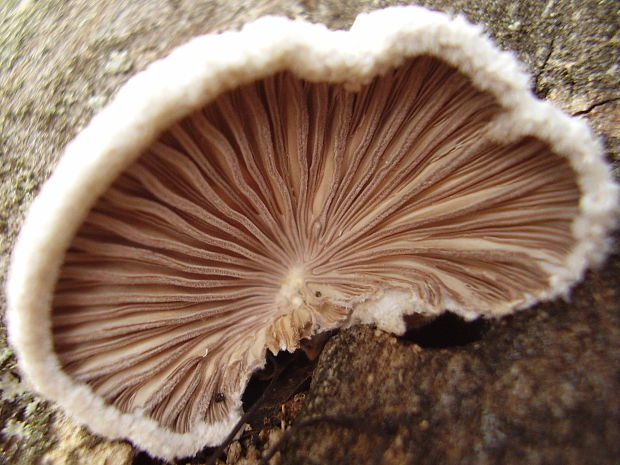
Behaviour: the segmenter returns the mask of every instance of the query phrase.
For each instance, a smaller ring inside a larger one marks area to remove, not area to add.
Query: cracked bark
[[[549,303],[513,317],[474,328],[451,323],[402,340],[367,328],[351,329],[334,338],[321,356],[300,422],[318,423],[291,432],[280,453],[281,463],[300,464],[309,457],[320,463],[611,463],[620,453],[620,382],[615,371],[620,364],[619,258],[617,254],[601,270],[590,272],[570,302]],[[358,13],[397,2],[362,0],[216,2],[204,0],[154,0],[90,2],[7,0],[0,7],[0,171],[0,267],[3,283],[10,250],[25,211],[40,185],[52,170],[64,146],[129,76],[195,35],[238,26],[268,12],[324,22],[333,28],[347,27]],[[423,0],[416,3],[464,15],[483,26],[502,48],[514,50],[535,75],[535,90],[570,113],[587,117],[606,143],[612,160],[619,164],[618,28],[614,2],[557,0],[543,3],[536,0],[488,2],[484,0]],[[54,463],[155,463],[123,443],[98,439],[28,392],[19,377],[14,359],[2,336],[0,340],[0,461],[17,464]],[[260,452],[242,443],[229,457],[255,464]],[[369,426],[361,429],[309,418],[355,418]],[[454,345],[449,336],[459,331],[474,334]],[[129,61],[122,66],[113,60],[120,52]],[[268,435],[263,443],[274,443],[278,435]]]
[[[540,80],[546,70],[546,68],[554,50],[554,38],[552,38],[549,45],[547,53],[543,60],[543,61],[533,79],[533,88],[538,97],[543,98],[545,95],[541,95],[540,84]]]
[[[590,105],[588,108],[572,113],[572,116],[577,116],[586,115],[588,114],[597,108],[614,102],[620,101],[620,97],[616,98],[614,98],[605,100],[600,102],[596,102]]]

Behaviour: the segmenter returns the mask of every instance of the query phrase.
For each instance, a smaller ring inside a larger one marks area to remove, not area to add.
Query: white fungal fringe
[[[590,265],[601,263],[609,249],[608,235],[616,219],[618,192],[599,144],[584,121],[570,117],[530,94],[529,79],[511,53],[498,51],[476,25],[418,7],[394,7],[359,16],[350,31],[329,31],[325,26],[273,17],[263,18],[235,32],[198,37],[133,77],[67,148],[57,168],[32,205],[13,253],[7,286],[9,336],[21,366],[37,389],[94,432],[109,438],[127,438],[150,454],[168,459],[187,456],[222,442],[241,415],[241,396],[252,372],[264,365],[265,350],[294,350],[302,337],[347,324],[371,323],[400,335],[404,330],[403,315],[415,313],[431,317],[449,309],[466,318],[499,316],[566,293]]]

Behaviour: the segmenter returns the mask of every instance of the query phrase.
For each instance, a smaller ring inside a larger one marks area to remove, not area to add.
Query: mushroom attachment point
[[[73,142],[30,210],[13,256],[8,287],[10,336],[23,368],[36,388],[94,431],[110,438],[126,437],[153,455],[168,458],[186,456],[223,441],[241,414],[241,396],[251,374],[264,365],[266,352],[293,351],[314,334],[357,323],[370,323],[399,335],[405,330],[403,316],[434,317],[448,310],[468,319],[500,316],[567,292],[589,266],[603,260],[619,194],[598,144],[585,124],[536,99],[528,89],[528,79],[510,53],[500,52],[467,21],[414,7],[388,9],[360,16],[350,31],[333,32],[320,25],[267,17],[234,32],[197,38],[135,76]]]

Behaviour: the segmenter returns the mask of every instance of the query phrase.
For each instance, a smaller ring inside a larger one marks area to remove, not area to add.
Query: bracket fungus
[[[13,254],[8,283],[10,337],[22,367],[36,388],[94,431],[110,438],[127,438],[154,455],[167,458],[186,456],[223,440],[241,415],[241,396],[251,374],[264,365],[266,351],[295,350],[301,340],[316,333],[362,322],[399,334],[404,331],[403,315],[417,314],[430,318],[448,310],[466,318],[497,317],[567,293],[588,267],[604,259],[619,193],[598,144],[585,123],[532,96],[528,79],[511,53],[498,51],[479,29],[464,20],[416,7],[396,7],[359,16],[349,31],[329,31],[325,26],[273,17],[263,18],[235,32],[198,37],[132,78],[66,149],[66,153],[30,209]]]

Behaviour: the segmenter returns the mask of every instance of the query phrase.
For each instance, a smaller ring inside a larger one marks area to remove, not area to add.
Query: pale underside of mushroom
[[[350,32],[332,32],[319,25],[265,17],[240,32],[197,38],[126,83],[117,96],[69,146],[56,171],[33,204],[13,254],[7,289],[9,334],[23,368],[35,387],[97,433],[112,438],[127,438],[156,456],[170,458],[191,455],[206,445],[221,443],[241,414],[241,396],[251,374],[265,363],[265,351],[295,350],[304,338],[335,328],[366,322],[400,335],[405,329],[403,315],[426,320],[449,310],[467,318],[499,316],[566,293],[587,267],[604,259],[619,194],[601,150],[587,126],[530,95],[527,78],[510,55],[496,50],[480,31],[463,20],[413,7],[388,9],[359,17]]]
[[[397,316],[418,310],[433,315],[453,307],[490,315],[522,305],[548,285],[545,265],[559,266],[574,244],[570,223],[578,211],[579,190],[568,162],[552,153],[542,142],[529,138],[502,145],[487,138],[488,126],[501,110],[490,95],[476,90],[465,76],[436,58],[418,56],[354,93],[340,85],[308,83],[286,72],[230,91],[167,130],[121,175],[95,205],[71,244],[57,285],[52,317],[55,350],[65,371],[124,412],[139,410],[175,432],[186,432],[198,421],[221,421],[227,414],[227,399],[237,397],[244,388],[245,374],[263,364],[265,346],[273,352],[297,349],[301,338],[342,325],[359,303],[377,300],[390,289],[407,296],[394,311]]]

